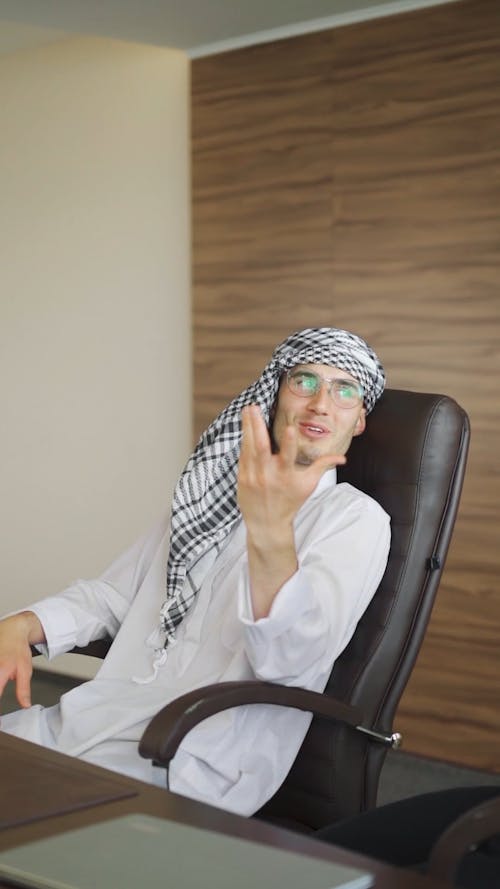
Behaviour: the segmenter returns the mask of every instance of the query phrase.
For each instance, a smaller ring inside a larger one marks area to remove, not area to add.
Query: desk
[[[28,822],[4,827],[0,834],[0,851],[16,845],[121,815],[138,812],[154,815],[296,852],[367,869],[375,874],[375,886],[379,889],[444,889],[444,884],[407,871],[403,871],[293,832],[257,820],[230,814],[205,804],[190,800],[140,781],[134,780],[0,732],[0,768],[9,778],[10,785],[23,782],[21,772],[23,759],[32,772],[35,786],[45,764],[58,773],[57,796],[64,814],[44,815]],[[84,783],[90,790],[83,807],[70,808],[79,805],[74,796],[74,785]],[[0,782],[0,812],[8,811],[9,802],[6,798],[5,782]],[[106,801],[91,802],[93,786]],[[68,788],[69,801],[65,800],[64,788]],[[0,881],[0,887],[7,886]]]

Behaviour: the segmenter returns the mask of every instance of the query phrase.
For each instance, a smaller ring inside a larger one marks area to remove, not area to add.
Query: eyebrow
[[[352,377],[346,376],[336,376],[328,378],[325,379],[334,380],[340,382],[352,383],[358,386],[362,386],[357,380]],[[309,367],[304,365],[297,365],[290,370],[297,371],[301,372],[314,374],[321,377],[318,371],[313,370]]]

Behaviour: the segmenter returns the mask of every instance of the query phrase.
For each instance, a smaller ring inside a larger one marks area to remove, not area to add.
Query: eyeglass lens
[[[344,379],[338,379],[328,380],[311,371],[292,371],[287,373],[287,379],[289,387],[293,393],[303,397],[308,397],[316,395],[320,390],[323,384],[326,384],[330,395],[336,404],[345,407],[352,407],[361,403],[362,399],[362,389],[355,382]]]

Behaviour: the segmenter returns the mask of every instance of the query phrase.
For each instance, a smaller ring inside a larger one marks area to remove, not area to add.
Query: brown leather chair
[[[389,746],[397,746],[401,737],[393,732],[393,716],[420,649],[436,595],[457,512],[466,464],[470,430],[467,414],[452,398],[439,395],[387,389],[369,418],[365,434],[353,440],[346,465],[338,470],[339,478],[368,493],[383,506],[392,518],[392,540],[388,564],[380,586],[344,652],[337,660],[324,694],[259,682],[221,684],[198,689],[167,705],[150,723],[140,743],[141,754],[167,767],[184,735],[201,720],[222,709],[245,703],[264,702],[296,707],[316,714],[285,783],[257,815],[308,832],[375,806],[381,768]]]

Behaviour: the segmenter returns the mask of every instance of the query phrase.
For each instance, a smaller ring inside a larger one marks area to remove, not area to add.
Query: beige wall
[[[0,58],[1,137],[0,142],[0,396],[2,431],[0,438],[1,485],[0,536],[2,579],[0,611],[6,611],[64,587],[72,578],[93,576],[155,520],[164,506],[191,444],[191,373],[189,297],[188,60],[182,52],[83,37]],[[168,393],[166,382],[173,377],[177,392]]]

